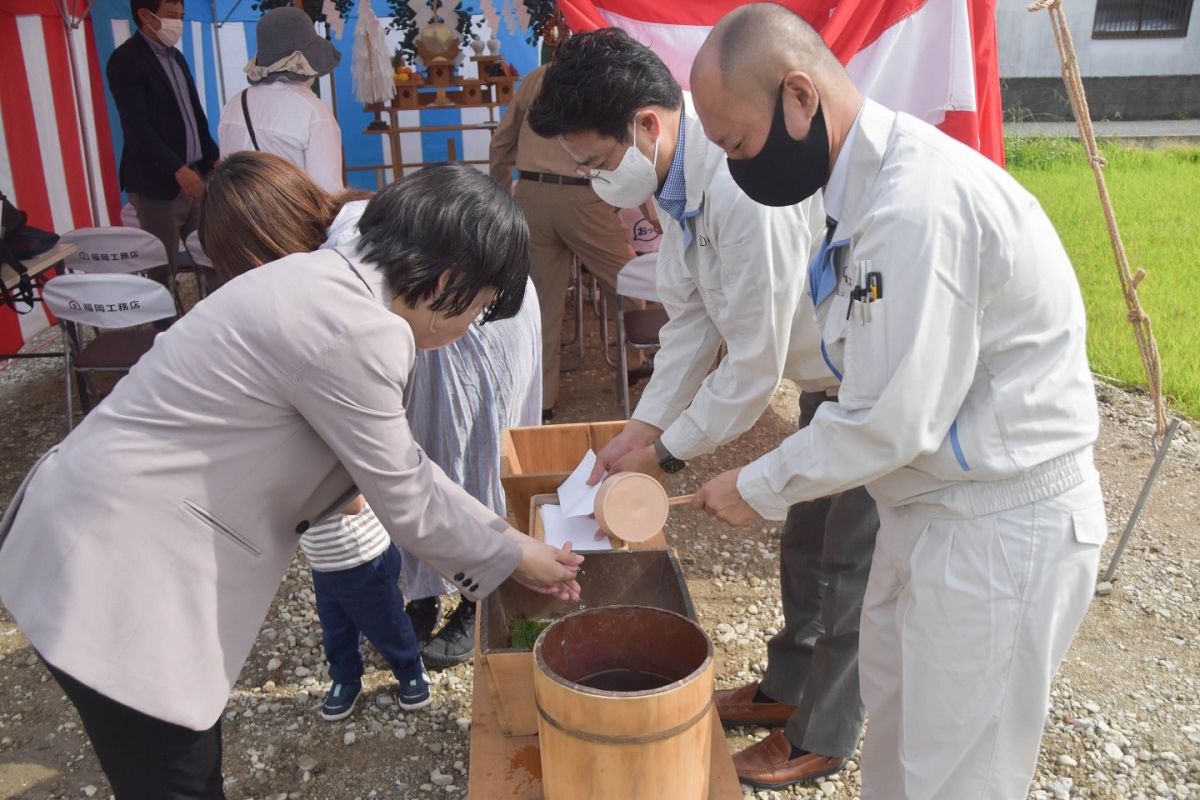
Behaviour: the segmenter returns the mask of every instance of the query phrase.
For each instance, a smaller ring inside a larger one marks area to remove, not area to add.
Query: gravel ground
[[[1031,798],[1200,798],[1200,545],[1195,534],[1200,504],[1200,434],[1188,423],[1173,448],[1121,566],[1113,594],[1095,600],[1054,687]],[[225,771],[230,800],[305,798],[457,798],[466,796],[472,672],[468,664],[435,675],[433,706],[408,714],[398,710],[394,681],[381,660],[368,650],[367,693],[352,718],[327,724],[315,713],[328,685],[309,575],[299,555],[289,570],[224,715]],[[667,531],[683,563],[701,622],[713,637],[719,657],[719,686],[733,686],[762,674],[767,640],[782,624],[777,567],[778,527],[771,525],[733,531],[687,509],[674,512]],[[108,788],[77,718],[6,613],[0,616],[0,799],[109,797]],[[0,444],[0,502],[6,503],[35,456],[64,435],[61,368],[56,362],[19,362],[0,369],[0,407],[8,435]],[[1141,396],[1100,384],[1102,430],[1097,452],[1112,531],[1104,563],[1133,505],[1152,458],[1148,404]],[[716,456],[699,459],[667,485],[672,494],[693,490],[706,478],[768,450],[795,427],[795,391],[785,385],[755,428]],[[613,373],[601,364],[593,330],[584,366],[565,376],[559,422],[618,418]],[[778,792],[749,792],[749,798],[854,798],[860,786],[856,760],[841,773],[816,784]],[[765,734],[764,730],[733,730],[730,745],[738,748]]]

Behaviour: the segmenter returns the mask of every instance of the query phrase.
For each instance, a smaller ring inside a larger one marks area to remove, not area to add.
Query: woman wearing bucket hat
[[[330,107],[316,96],[310,88],[314,80],[333,71],[342,55],[331,43],[317,35],[311,20],[303,10],[288,6],[274,9],[263,15],[256,27],[257,55],[244,67],[251,87],[231,98],[223,109],[218,131],[222,153],[252,150],[276,153],[306,172],[326,191],[336,193],[343,190],[341,137],[339,127]]]

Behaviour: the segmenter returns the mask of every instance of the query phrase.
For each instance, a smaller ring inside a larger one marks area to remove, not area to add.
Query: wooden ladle
[[[694,498],[692,494],[669,498],[663,486],[651,476],[635,472],[621,472],[608,476],[603,480],[595,498],[594,506],[595,518],[603,531],[624,541],[632,543],[644,542],[661,531],[667,519],[670,507],[690,502]]]

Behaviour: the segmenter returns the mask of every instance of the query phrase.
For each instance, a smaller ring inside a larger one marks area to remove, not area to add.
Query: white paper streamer
[[[481,5],[481,11],[487,26],[492,36],[498,35],[500,28],[500,16],[495,7],[494,0],[482,0]]]
[[[371,7],[370,0],[359,0],[359,16],[355,37],[352,62],[352,71],[356,98],[363,103],[387,103],[395,97],[395,87],[389,49],[382,25]]]
[[[511,32],[516,33],[526,32],[530,27],[531,21],[529,9],[522,0],[512,0],[514,11],[513,19],[517,26],[517,30]]]
[[[344,21],[337,8],[334,4],[333,0],[323,0],[322,9],[322,13],[326,19],[326,23],[335,36],[340,39],[344,36]]]

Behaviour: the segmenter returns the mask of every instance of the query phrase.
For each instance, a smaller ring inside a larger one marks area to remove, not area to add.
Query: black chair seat
[[[631,345],[644,347],[657,345],[659,341],[659,332],[669,319],[665,310],[661,308],[655,308],[644,310],[632,310],[624,313],[626,340]]]
[[[76,358],[74,366],[79,369],[127,369],[133,366],[152,346],[158,331],[145,328],[137,328],[102,332],[86,345]]]

